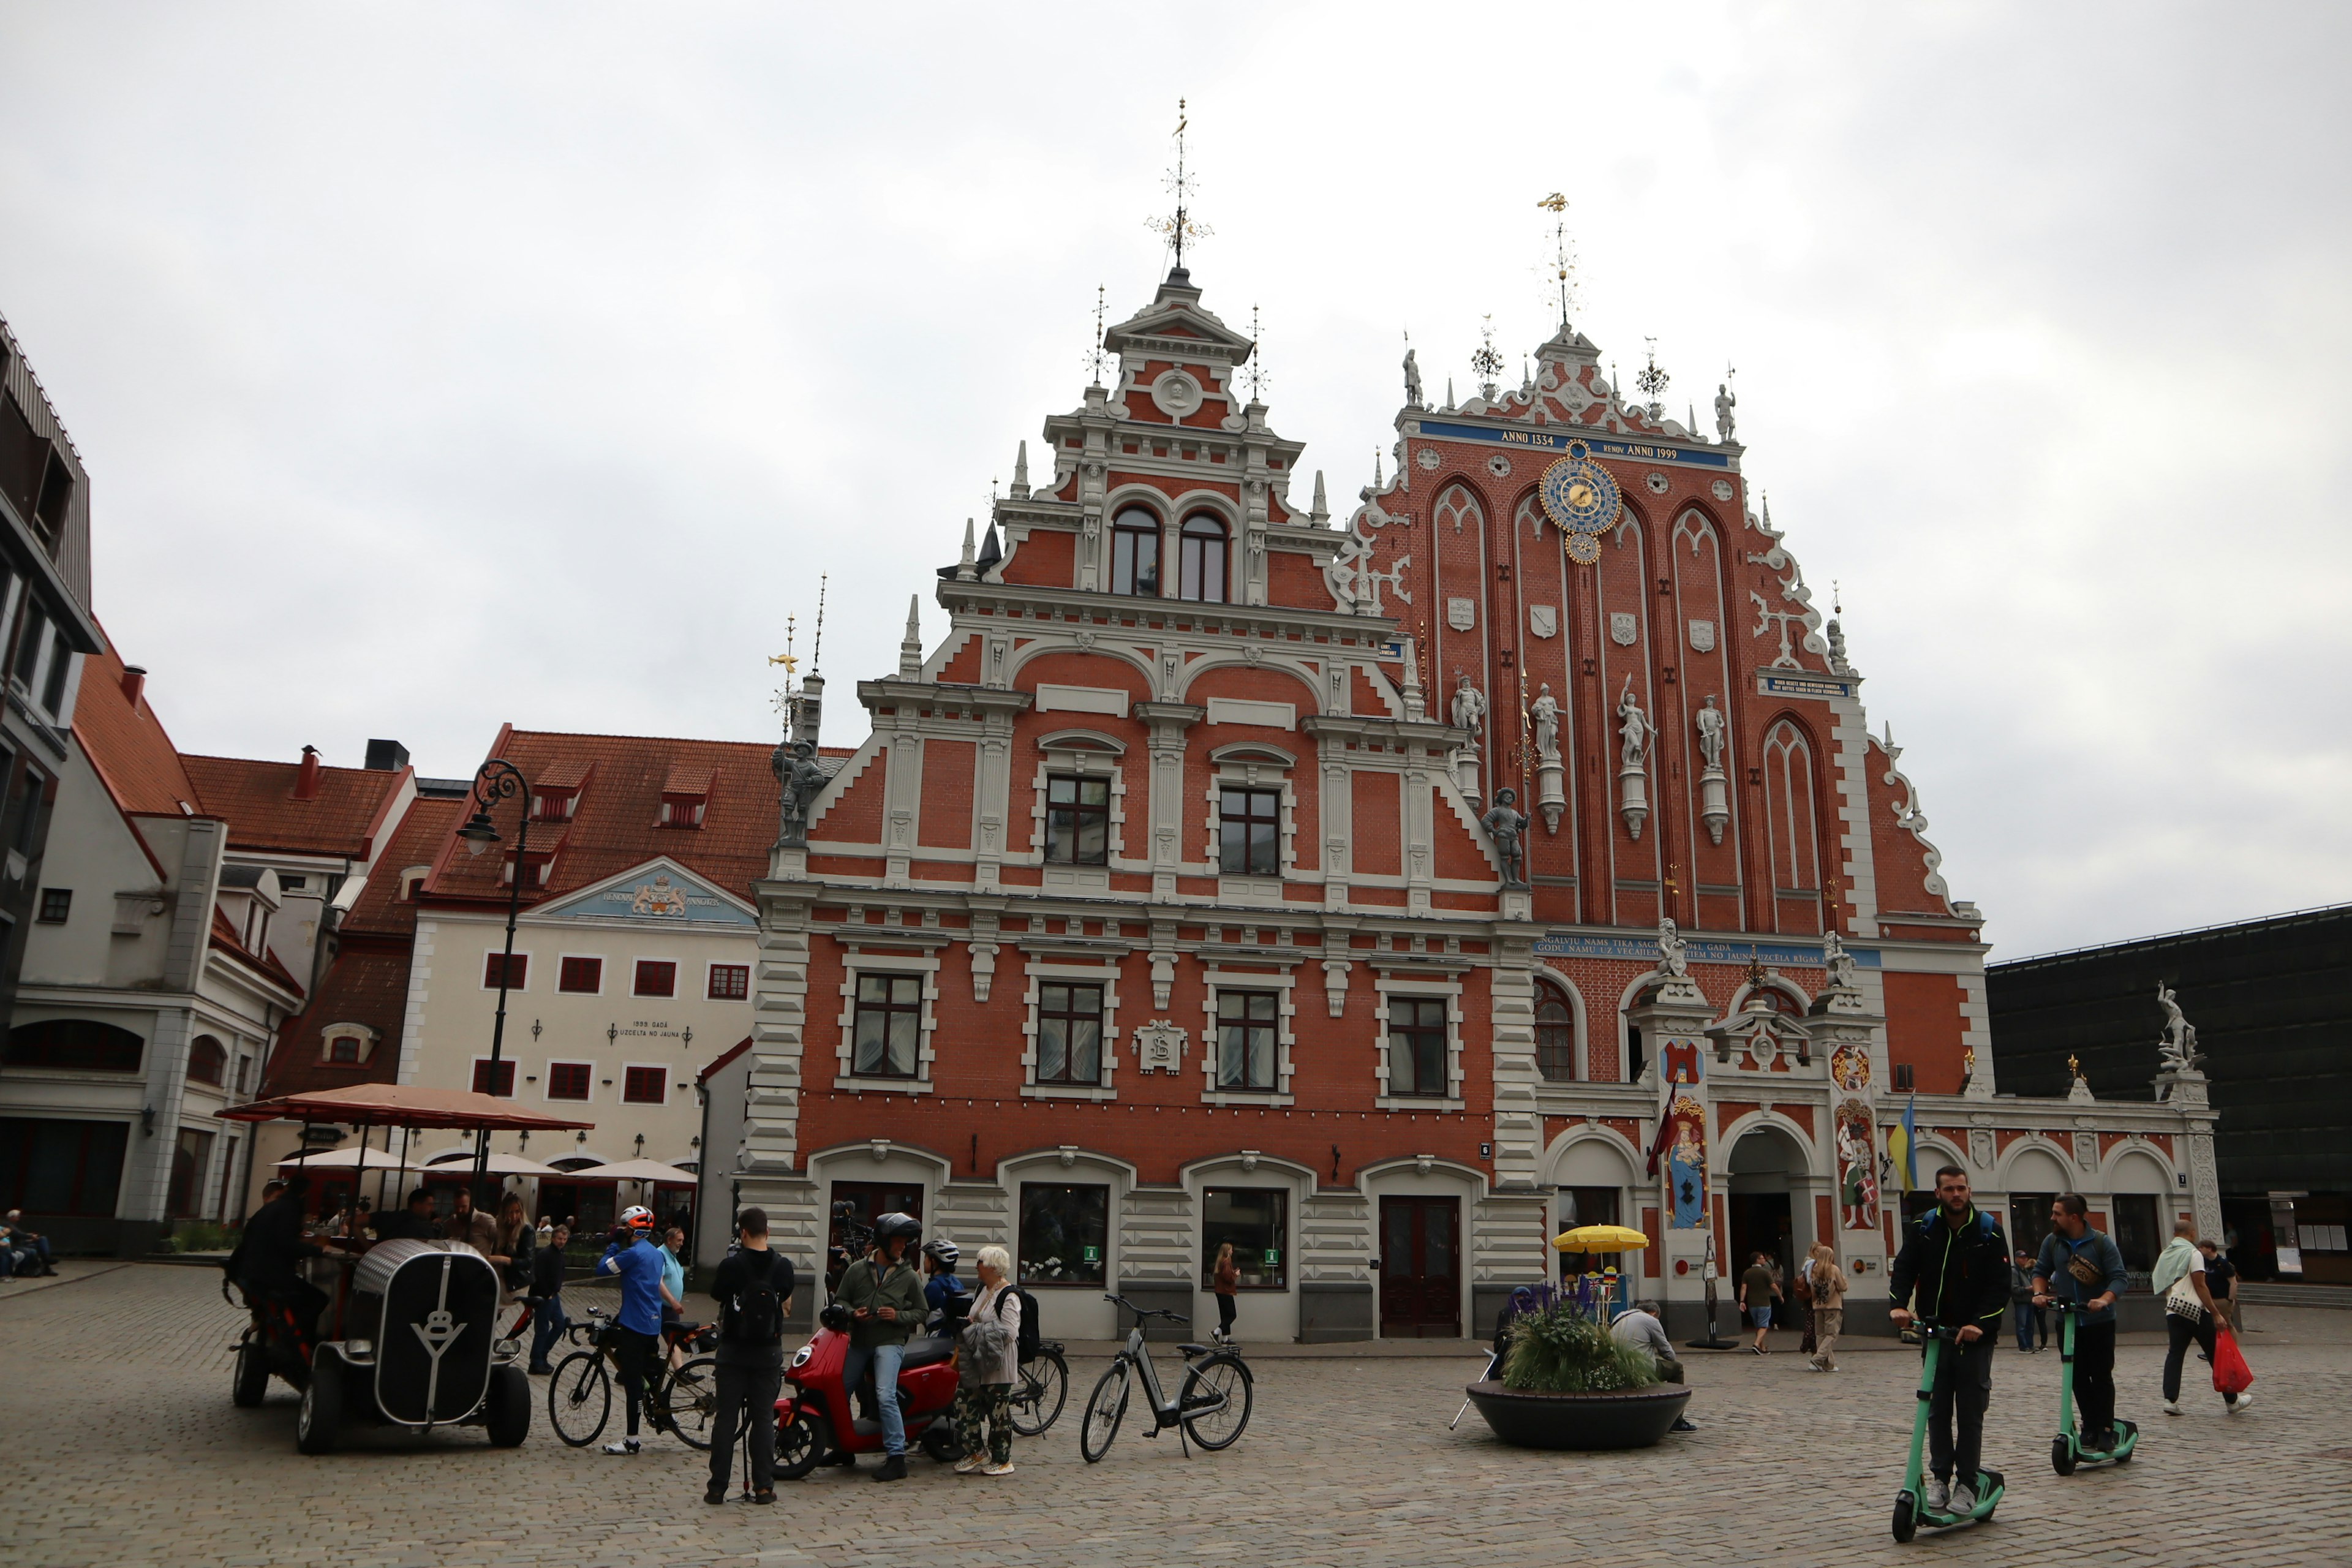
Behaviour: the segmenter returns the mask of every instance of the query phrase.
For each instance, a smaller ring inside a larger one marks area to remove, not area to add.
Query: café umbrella
[[[1644,1249],[1652,1244],[1642,1231],[1616,1225],[1592,1225],[1572,1228],[1558,1236],[1552,1244],[1556,1249],[1564,1253],[1611,1253]]]

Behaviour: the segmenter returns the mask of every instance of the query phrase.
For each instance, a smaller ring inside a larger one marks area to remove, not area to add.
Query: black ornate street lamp
[[[530,814],[529,785],[519,769],[502,758],[492,758],[478,770],[472,792],[478,809],[457,834],[470,856],[477,857],[503,841],[490,816],[490,806],[520,795],[524,802],[520,817],[490,1057],[489,1092],[497,1093],[513,950],[523,879],[527,870],[525,858]],[[494,1196],[488,1186],[489,1131],[478,1129],[473,1184],[476,1207],[491,1204]]]

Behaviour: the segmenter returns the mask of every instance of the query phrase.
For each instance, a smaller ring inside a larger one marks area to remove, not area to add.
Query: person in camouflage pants
[[[967,1456],[976,1457],[985,1451],[991,1467],[1011,1466],[1010,1384],[966,1383],[960,1387],[953,1405],[953,1418],[960,1446]],[[982,1421],[989,1426],[983,1441]]]
[[[964,1458],[954,1467],[958,1474],[980,1473],[993,1477],[1012,1474],[1010,1395],[1017,1366],[1023,1299],[1006,1279],[1012,1264],[1004,1248],[993,1245],[980,1248],[975,1263],[982,1289],[974,1300],[958,1344],[961,1378],[954,1406],[954,1422]],[[985,1447],[982,1442],[983,1420],[987,1426]]]

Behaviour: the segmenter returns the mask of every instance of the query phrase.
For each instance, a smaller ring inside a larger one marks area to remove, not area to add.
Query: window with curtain
[[[1219,1033],[1218,1085],[1221,1089],[1270,1090],[1276,1088],[1277,995],[1273,992],[1220,991],[1217,999]]]
[[[864,973],[858,976],[853,1030],[852,1073],[857,1076],[911,1079],[916,1076],[921,1017],[921,980],[917,974]]]
[[[1227,565],[1229,544],[1227,530],[1221,521],[1204,514],[1194,514],[1185,520],[1180,537],[1180,597],[1189,601],[1224,602],[1227,597]]]
[[[1449,1089],[1447,1025],[1447,1004],[1444,998],[1392,997],[1389,1005],[1389,1040],[1390,1060],[1388,1092],[1392,1096],[1445,1097]]]
[[[1038,1083],[1071,1086],[1098,1086],[1101,1074],[1101,1044],[1104,988],[1101,984],[1040,982],[1035,1079]]]

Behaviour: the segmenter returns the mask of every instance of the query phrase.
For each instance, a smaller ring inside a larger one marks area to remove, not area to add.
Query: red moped
[[[778,1427],[774,1471],[779,1479],[801,1479],[830,1457],[883,1451],[881,1422],[854,1416],[853,1391],[844,1388],[843,1372],[850,1342],[850,1312],[837,1302],[822,1310],[817,1331],[791,1359],[785,1372],[786,1386],[774,1409]],[[956,1345],[951,1336],[918,1334],[908,1342],[896,1392],[903,1408],[906,1437],[936,1461],[951,1464],[961,1456],[950,1413],[960,1377],[950,1360]]]

